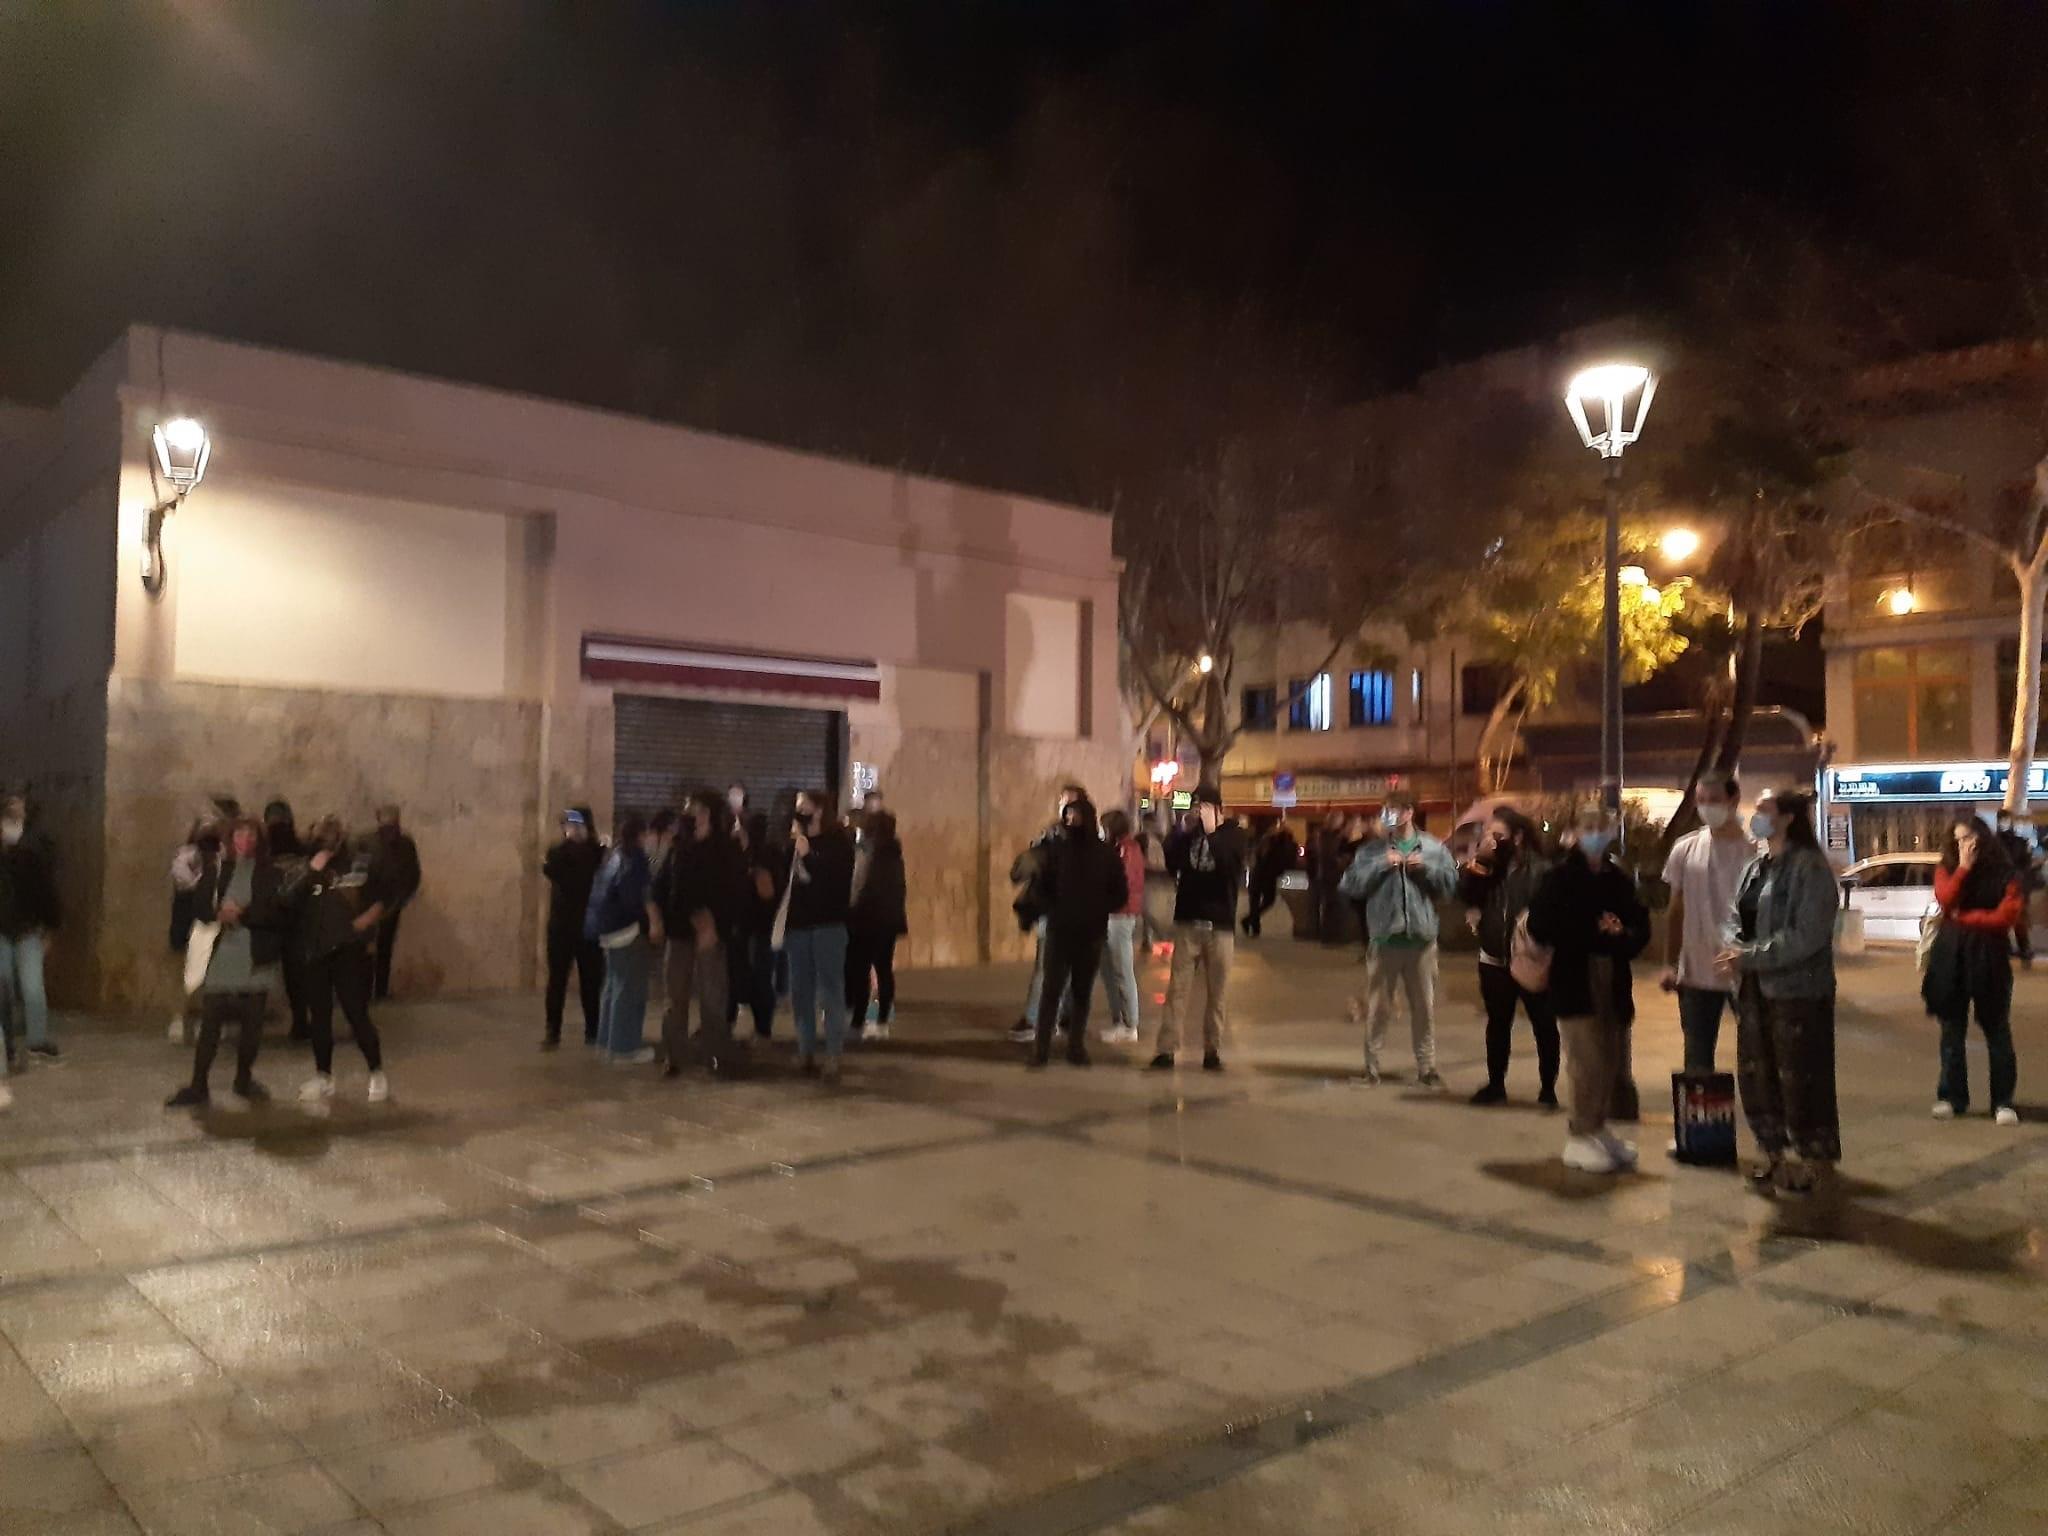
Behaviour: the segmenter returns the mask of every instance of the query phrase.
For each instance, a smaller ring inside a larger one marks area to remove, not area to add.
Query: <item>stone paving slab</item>
[[[797,1078],[777,1050],[738,1083],[612,1071],[577,1051],[541,1055],[529,998],[397,1006],[383,1014],[395,1099],[372,1108],[343,1047],[343,1094],[324,1116],[287,1101],[306,1062],[279,1042],[261,1063],[280,1102],[251,1114],[168,1115],[157,1107],[184,1059],[150,1030],[64,1019],[65,1062],[28,1071],[0,1128],[0,1533],[316,1532],[331,1536],[1089,1532],[2037,1532],[2048,1518],[2048,1114],[2017,1131],[1928,1120],[1932,1038],[1900,959],[1845,966],[1840,1051],[1848,1184],[1843,1200],[1807,1210],[1756,1201],[1731,1176],[1669,1165],[1656,1087],[1679,1055],[1669,1000],[1647,992],[1636,1052],[1647,1108],[1642,1172],[1605,1182],[1559,1168],[1560,1121],[1535,1108],[1526,1040],[1503,1109],[1353,1080],[1360,1042],[1342,1020],[1353,958],[1270,940],[1241,950],[1227,1073],[1141,1073],[1142,1052],[1098,1047],[1096,1069],[1028,1074],[1001,1034],[1023,985],[1014,969],[909,976],[895,1040],[855,1055],[838,1090]],[[1470,975],[1447,965],[1440,1054],[1455,1085],[1474,1086],[1483,1049]],[[2048,1048],[2048,979],[2019,982],[2021,1070]]]

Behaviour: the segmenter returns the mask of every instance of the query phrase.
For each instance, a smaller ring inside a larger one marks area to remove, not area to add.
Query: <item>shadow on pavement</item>
[[[1481,1163],[1480,1170],[1485,1175],[1522,1188],[1568,1200],[1583,1201],[1608,1197],[1624,1189],[1634,1188],[1646,1182],[1662,1180],[1662,1176],[1641,1171],[1610,1175],[1586,1173],[1565,1167],[1562,1162],[1553,1157],[1534,1161]]]

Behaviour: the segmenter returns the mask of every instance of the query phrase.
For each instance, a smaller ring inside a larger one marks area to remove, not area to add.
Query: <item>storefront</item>
[[[1831,858],[1843,864],[1885,853],[1941,850],[1957,817],[1978,814],[1991,818],[2003,802],[2010,779],[2009,765],[2003,762],[1842,764],[1828,769],[1822,777],[1824,823],[1823,838]],[[2048,799],[2048,766],[2035,765],[2028,775],[2028,798],[2031,806]]]

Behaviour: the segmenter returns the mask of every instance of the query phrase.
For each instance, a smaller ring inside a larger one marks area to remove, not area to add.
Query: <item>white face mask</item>
[[[18,843],[24,834],[25,824],[19,820],[8,820],[0,823],[0,844],[12,846]]]
[[[730,809],[736,813],[743,811],[745,804],[745,796],[737,791],[728,793],[727,803]]]
[[[1761,841],[1767,841],[1776,835],[1776,818],[1760,811],[1752,815],[1749,826],[1753,837]]]
[[[1731,808],[1726,804],[1709,805],[1703,804],[1699,806],[1699,814],[1704,825],[1710,830],[1717,830],[1726,825],[1730,819]]]
[[[1578,834],[1578,846],[1589,861],[1597,862],[1602,858],[1613,841],[1613,833],[1606,830],[1581,830]]]

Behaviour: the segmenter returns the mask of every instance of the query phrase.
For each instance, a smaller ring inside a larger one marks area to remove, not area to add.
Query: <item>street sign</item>
[[[1276,772],[1273,776],[1271,803],[1277,809],[1293,809],[1298,802],[1296,790],[1295,775],[1291,772]]]
[[[1913,803],[2003,800],[2011,775],[2005,763],[1946,763],[1831,768],[1827,774],[1828,799],[1837,803]],[[2027,780],[2028,798],[2048,797],[2048,765],[2032,767]]]

